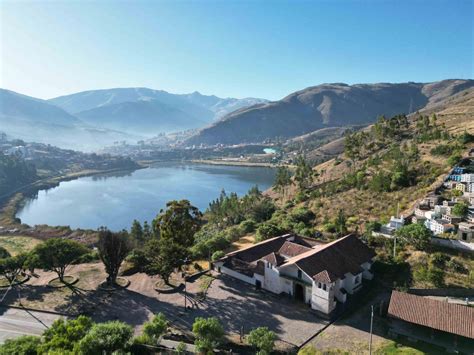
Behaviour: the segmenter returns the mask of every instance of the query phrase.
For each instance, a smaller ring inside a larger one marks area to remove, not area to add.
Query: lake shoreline
[[[177,198],[187,198],[204,211],[213,198],[217,198],[221,188],[244,195],[253,184],[261,186],[265,189],[270,186],[273,180],[274,166],[258,166],[252,165],[248,169],[243,166],[232,168],[227,164],[211,164],[207,161],[187,161],[181,160],[171,162],[167,161],[154,162],[150,161],[140,161],[140,169],[126,169],[90,170],[77,172],[73,174],[51,177],[10,193],[9,197],[0,203],[0,226],[4,226],[3,231],[9,230],[15,233],[26,233],[40,237],[48,237],[61,231],[63,237],[79,231],[96,233],[96,223],[102,223],[101,219],[97,222],[97,214],[92,212],[90,220],[96,220],[92,223],[78,223],[77,213],[70,219],[57,217],[62,215],[66,216],[67,212],[63,213],[58,204],[70,199],[64,196],[57,197],[55,203],[49,205],[50,209],[37,209],[33,213],[36,218],[32,219],[22,212],[26,205],[32,198],[36,199],[38,192],[43,191],[38,195],[43,197],[46,190],[57,187],[64,182],[97,175],[102,176],[107,180],[109,172],[113,178],[114,173],[129,172],[134,174],[118,174],[118,177],[128,180],[136,178],[135,171],[140,170],[144,172],[137,173],[139,177],[148,176],[149,181],[155,181],[154,172],[148,172],[148,168],[154,167],[168,172],[166,174],[158,173],[157,179],[167,178],[171,182],[174,189],[179,183],[176,195],[163,190],[157,211],[164,206],[167,201]],[[105,188],[100,186],[100,191],[96,191],[94,196],[90,192],[86,195],[89,202],[83,202],[80,198],[69,207],[78,208],[82,206],[88,206],[96,200],[95,196]],[[188,177],[180,182],[181,170],[193,177],[200,173],[199,179],[190,183]],[[76,190],[73,196],[81,196],[88,191],[81,183],[80,191]],[[115,228],[115,221],[110,221],[104,218],[103,223],[111,229]],[[150,192],[159,190],[160,186],[145,185]],[[264,181],[257,179],[253,181],[249,176],[255,175],[264,177]],[[196,168],[182,170],[181,165],[196,166]],[[212,165],[228,165],[221,169],[215,170]],[[149,220],[151,213],[148,207],[148,213],[144,215],[144,220]],[[173,177],[175,173],[174,166],[178,167],[176,182]],[[196,184],[205,186],[204,190],[194,188]],[[101,185],[104,181],[100,176],[97,180]],[[261,169],[255,172],[248,170],[252,168]],[[109,183],[117,184],[115,179],[111,179]],[[84,220],[89,220],[88,214],[84,214]],[[132,213],[129,214],[135,218],[141,217]],[[213,191],[218,184],[220,190]],[[122,201],[121,205],[126,206],[127,202]],[[120,183],[112,191],[116,191],[120,185]],[[133,188],[129,188],[128,193],[133,192]],[[197,167],[204,166],[203,170]],[[146,196],[142,201],[147,201]],[[127,217],[122,214],[122,219]],[[136,191],[144,191],[142,188]],[[184,193],[179,193],[184,189]],[[40,218],[42,213],[44,218]]]
[[[17,213],[21,210],[29,197],[40,191],[58,187],[60,183],[75,180],[81,178],[110,173],[127,172],[131,172],[142,169],[146,169],[150,166],[139,162],[138,166],[132,169],[125,169],[121,168],[101,170],[84,170],[64,175],[50,177],[36,181],[28,185],[17,188],[3,195],[0,199],[0,233],[5,233],[5,231],[15,231],[7,233],[13,235],[24,234],[28,230],[28,235],[39,238],[45,237],[44,233],[37,231],[38,234],[35,233],[35,227],[24,224],[16,217]],[[48,235],[53,230],[63,231],[66,226],[50,226],[45,224],[44,226],[48,229]],[[85,230],[76,228],[69,231],[74,232],[80,231],[87,233],[96,233],[92,230]]]

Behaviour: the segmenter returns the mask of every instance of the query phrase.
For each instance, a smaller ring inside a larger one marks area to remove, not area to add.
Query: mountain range
[[[198,92],[187,94],[172,94],[165,91],[145,88],[117,88],[112,89],[87,91],[51,99],[49,102],[63,109],[88,124],[104,128],[119,130],[144,135],[156,134],[162,132],[177,131],[203,127],[234,110],[260,103],[266,102],[266,100],[253,98],[237,99],[203,95]]]
[[[41,100],[0,88],[0,130],[13,137],[75,149],[92,150],[120,141],[135,141],[162,133],[197,129],[185,142],[184,146],[226,144],[259,143],[267,140],[288,139],[331,127],[347,127],[370,124],[380,115],[392,116],[401,113],[410,113],[434,106],[468,88],[474,87],[474,80],[460,80],[452,79],[429,83],[397,83],[359,84],[351,85],[340,83],[318,85],[295,92],[278,101],[271,102],[263,99],[250,98],[240,99],[203,95],[198,92],[187,94],[174,94],[164,91],[145,88],[121,88],[87,91],[46,100]]]
[[[0,130],[13,137],[44,143],[50,143],[61,147],[85,150],[96,149],[120,140],[134,141],[146,137],[154,136],[160,133],[193,129],[205,126],[233,110],[267,101],[262,99],[248,98],[244,99],[224,98],[203,95],[197,92],[182,95],[144,88],[118,88],[114,89],[87,91],[46,100],[39,99],[0,88]]]
[[[395,84],[389,83],[365,84],[348,85],[343,83],[326,84],[310,87],[293,93],[278,101],[261,103],[231,112],[210,126],[202,129],[186,141],[184,145],[200,145],[253,143],[262,142],[269,139],[290,138],[328,127],[340,127],[373,123],[379,115],[392,116],[401,113],[411,113],[437,103],[461,91],[474,86],[474,80],[457,80],[453,79],[430,83],[416,83],[412,82]]]

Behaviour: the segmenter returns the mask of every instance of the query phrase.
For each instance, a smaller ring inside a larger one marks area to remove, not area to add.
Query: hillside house
[[[451,224],[456,224],[462,221],[462,218],[457,216],[449,215],[443,215],[441,219],[446,221]]]
[[[335,310],[337,305],[345,303],[348,296],[361,289],[363,279],[373,279],[371,268],[375,254],[373,250],[368,247],[355,235],[349,235],[327,244],[321,244],[313,240],[294,235],[288,234],[260,242],[250,247],[230,253],[214,263],[214,267],[217,271],[256,286],[257,289],[263,289],[276,294],[285,294],[308,305],[314,310],[324,315],[331,315]]]
[[[425,222],[425,226],[429,229],[436,235],[448,232],[454,229],[454,225],[443,219],[427,219]]]
[[[474,223],[462,222],[458,224],[458,239],[467,242],[474,242]]]
[[[461,174],[460,181],[466,183],[474,183],[474,174]]]

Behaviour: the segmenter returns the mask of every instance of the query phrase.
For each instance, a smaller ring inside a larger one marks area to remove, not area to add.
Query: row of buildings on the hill
[[[443,237],[451,239],[456,239],[464,243],[474,243],[474,163],[468,159],[464,167],[455,167],[445,179],[442,186],[435,191],[426,196],[423,200],[416,205],[412,215],[405,217],[391,217],[390,222],[373,234],[391,237],[399,227],[400,228],[408,222],[424,224],[432,233],[436,237]],[[465,213],[459,214],[455,207],[458,203],[466,206]],[[447,191],[451,192],[451,198],[444,198],[442,193]]]
[[[474,167],[472,161],[469,160],[465,166],[456,166],[446,178],[443,184],[443,188],[450,190],[453,197],[449,200],[443,199],[441,195],[434,193],[428,196],[416,206],[414,213],[413,222],[422,223],[433,232],[434,236],[447,236],[451,238],[455,238],[465,242],[474,242]],[[462,204],[467,206],[466,213],[456,213],[456,205]]]

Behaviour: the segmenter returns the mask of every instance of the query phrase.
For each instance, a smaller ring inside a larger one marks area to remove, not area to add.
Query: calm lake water
[[[197,164],[157,164],[149,168],[126,173],[104,174],[61,183],[57,188],[39,191],[37,197],[29,200],[17,215],[23,222],[33,226],[37,224],[60,225],[68,225],[72,228],[86,228],[95,229],[101,226],[106,226],[112,230],[129,229],[134,219],[151,222],[161,208],[165,207],[167,201],[175,199],[188,199],[194,205],[203,211],[208,207],[209,202],[218,197],[222,189],[229,193],[234,192],[241,196],[253,186],[258,185],[261,190],[265,190],[273,183],[275,170],[268,168],[205,165]]]

